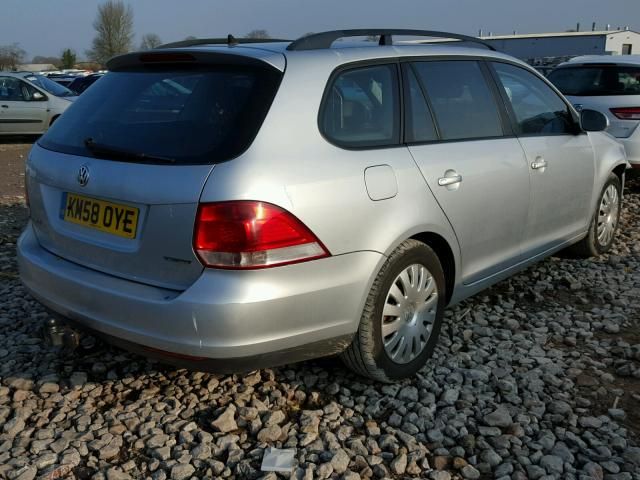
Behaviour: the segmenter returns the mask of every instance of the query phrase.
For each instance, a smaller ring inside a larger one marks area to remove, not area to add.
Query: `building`
[[[500,51],[534,64],[542,62],[547,58],[570,57],[585,55],[615,55],[640,54],[640,33],[628,30],[616,30],[612,31],[586,31],[555,33],[491,36],[480,37]]]
[[[21,64],[16,67],[16,71],[21,71],[32,72],[36,73],[44,71],[54,71],[58,68],[52,64]]]

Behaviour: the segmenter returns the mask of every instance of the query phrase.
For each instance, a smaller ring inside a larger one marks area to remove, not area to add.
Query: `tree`
[[[16,70],[18,66],[23,63],[26,53],[16,42],[10,45],[0,46],[0,71],[7,70]]]
[[[246,34],[245,38],[256,39],[267,39],[271,38],[267,30],[261,29],[256,29]]]
[[[149,33],[142,36],[142,38],[140,46],[140,50],[149,50],[157,47],[161,45],[162,41],[158,35],[154,33]]]
[[[131,6],[124,4],[122,0],[107,0],[106,2],[98,6],[98,12],[93,24],[96,33],[91,50],[87,51],[87,55],[91,60],[104,65],[111,57],[131,51],[133,42],[133,11]]]
[[[75,65],[77,60],[77,56],[75,52],[71,49],[67,47],[62,53],[60,61],[63,69],[73,69]]]

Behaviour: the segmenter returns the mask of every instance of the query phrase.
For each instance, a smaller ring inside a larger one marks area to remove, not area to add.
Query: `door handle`
[[[450,190],[454,190],[458,188],[459,185],[462,181],[462,176],[454,170],[450,169],[444,172],[444,176],[438,179],[438,185],[446,188]]]
[[[542,158],[538,158],[533,162],[531,164],[531,168],[535,170],[542,169],[544,169],[547,165],[547,161]]]
[[[6,109],[9,108],[8,105],[1,105],[1,107]]]
[[[438,179],[438,185],[441,186],[448,186],[460,183],[462,180],[462,176],[460,175],[456,175],[454,176],[446,177],[442,177]]]

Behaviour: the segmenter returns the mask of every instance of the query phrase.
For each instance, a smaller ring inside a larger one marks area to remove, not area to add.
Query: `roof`
[[[22,71],[12,72],[8,72],[2,71],[0,74],[2,76],[8,76],[20,78],[24,78],[37,76],[41,75],[37,72]]]
[[[264,61],[284,72],[287,62],[303,59],[323,62],[329,65],[336,65],[363,60],[369,60],[381,58],[393,58],[415,56],[480,56],[507,59],[521,63],[524,63],[508,55],[498,52],[476,47],[457,46],[450,43],[433,43],[411,44],[404,43],[382,46],[375,42],[346,42],[337,41],[333,48],[312,50],[290,51],[286,48],[290,42],[283,42],[243,44],[232,46],[216,44],[207,44],[190,47],[165,49],[159,48],[154,52],[173,51],[198,52],[209,51],[250,57]]]
[[[602,64],[625,65],[640,65],[640,55],[592,55],[588,56],[583,56],[575,57],[566,62],[562,63],[558,67],[570,66],[578,64]]]
[[[563,37],[599,36],[612,35],[624,33],[640,34],[640,33],[630,30],[611,30],[607,31],[590,31],[568,32],[555,32],[547,33],[527,34],[484,36],[480,37],[481,39],[486,41],[497,40],[526,39],[548,38]]]

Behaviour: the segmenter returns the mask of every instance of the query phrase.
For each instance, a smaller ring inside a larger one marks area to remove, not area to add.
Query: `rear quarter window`
[[[399,94],[397,65],[392,65],[378,65],[353,68],[339,72],[330,82],[321,108],[319,125],[323,134],[331,143],[348,148],[362,148],[395,145],[399,143],[400,120]]]

